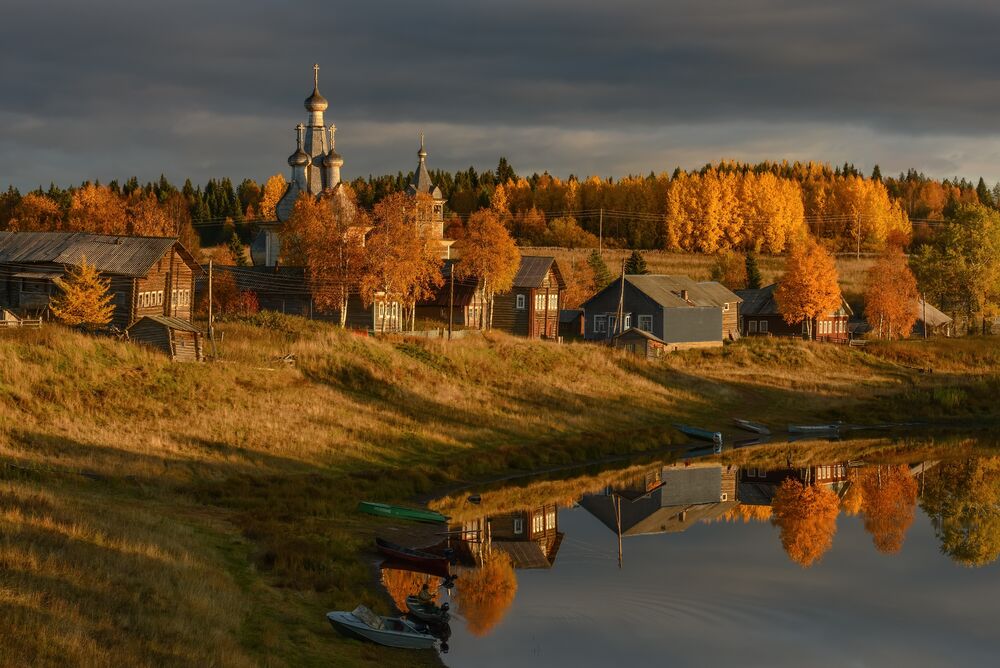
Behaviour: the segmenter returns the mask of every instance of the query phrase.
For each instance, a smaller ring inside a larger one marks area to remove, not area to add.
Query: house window
[[[160,290],[162,291],[157,291],[156,296],[156,305],[158,306],[162,306],[164,302],[164,291]]]
[[[549,310],[556,310],[558,306],[558,293],[549,293]]]
[[[757,331],[757,321],[755,320],[750,320],[748,325],[748,329],[749,333],[756,333]]]
[[[516,297],[516,309],[522,310],[526,308],[526,300],[524,294],[517,294]]]
[[[723,308],[722,307],[723,312],[728,312],[730,309],[730,305],[727,301],[727,303],[724,303]]]
[[[653,315],[638,315],[638,328],[643,331],[650,332],[652,331],[652,327]]]
[[[607,315],[597,315],[594,319],[594,333],[607,333]]]
[[[555,509],[551,509],[546,512],[545,521],[545,526],[546,530],[550,530],[555,529],[556,525],[556,513]]]
[[[515,518],[513,521],[513,532],[515,535],[519,535],[523,534],[524,527],[522,518]]]
[[[759,331],[762,333],[767,333],[768,331],[768,322],[765,320],[761,320],[760,323]]]
[[[624,319],[624,325],[623,329],[629,329],[631,326],[631,314],[625,314]]]
[[[544,518],[542,512],[535,512],[532,517],[532,533],[537,534],[544,532]]]
[[[608,325],[609,333],[613,333],[617,332],[618,319],[616,315],[608,315]]]

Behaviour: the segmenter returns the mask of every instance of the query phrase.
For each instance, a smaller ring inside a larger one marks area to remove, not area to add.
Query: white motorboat
[[[384,646],[413,649],[428,649],[433,647],[437,638],[421,629],[414,623],[404,618],[381,617],[363,605],[359,605],[352,611],[333,611],[326,615],[333,627],[346,635],[368,640]]]

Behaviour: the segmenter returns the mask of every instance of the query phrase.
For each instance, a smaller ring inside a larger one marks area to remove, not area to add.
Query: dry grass
[[[715,257],[711,255],[650,250],[643,252],[648,271],[655,274],[673,274],[686,275],[697,281],[710,280]],[[875,261],[869,257],[858,258],[848,255],[839,255],[836,260],[842,290],[848,300],[854,300],[863,293],[865,274]],[[576,249],[537,247],[521,248],[524,255],[553,255],[561,265],[570,266],[573,262],[587,258],[593,249]],[[761,255],[757,261],[765,285],[777,281],[784,270],[785,256]],[[631,251],[613,249],[604,251],[603,257],[612,274],[620,270],[622,258],[627,256]]]
[[[363,603],[388,612],[390,603],[378,593],[367,552],[379,521],[353,512],[359,498],[399,501],[465,480],[661,447],[678,438],[671,421],[722,425],[731,415],[768,415],[777,421],[884,414],[995,418],[995,408],[979,398],[996,396],[1000,353],[993,339],[871,346],[866,352],[800,342],[754,340],[713,351],[686,353],[649,365],[598,346],[531,342],[503,336],[457,342],[372,340],[292,318],[274,318],[269,328],[226,323],[220,363],[180,366],[142,348],[53,327],[0,335],[0,578],[0,664],[245,665],[337,665],[435,664],[434,654],[402,654],[344,639],[328,628],[322,613]],[[924,375],[910,367],[938,363],[939,373]],[[274,360],[287,352],[298,357],[294,369]]]

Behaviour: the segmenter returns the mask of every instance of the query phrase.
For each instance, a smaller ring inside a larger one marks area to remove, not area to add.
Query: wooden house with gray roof
[[[713,282],[696,282],[686,276],[645,274],[620,277],[581,305],[585,313],[584,338],[593,341],[609,341],[622,332],[634,327],[653,336],[652,340],[663,343],[671,350],[688,347],[721,346],[723,341],[737,338],[736,326],[741,298],[720,284]],[[623,323],[618,322],[619,301],[622,301]]]
[[[522,256],[519,269],[514,279],[511,291],[494,298],[493,328],[530,338],[554,338],[558,336],[560,311],[566,284],[555,258],[546,256]]]
[[[804,321],[788,324],[780,312],[775,296],[778,284],[772,284],[759,289],[739,290],[735,292],[744,300],[741,307],[741,335],[746,336],[774,336],[806,338],[811,334],[813,340],[840,343],[848,343],[851,337],[849,321],[853,311],[848,303],[842,299],[839,307],[820,317],[813,319],[811,323]]]
[[[165,316],[190,322],[194,295],[194,278],[202,273],[201,267],[176,238],[101,235],[78,232],[0,232],[0,306],[22,316],[46,316],[50,297],[58,291],[55,280],[65,275],[68,268],[80,266],[84,261],[93,266],[108,283],[114,309],[111,325],[122,331],[144,316]]]

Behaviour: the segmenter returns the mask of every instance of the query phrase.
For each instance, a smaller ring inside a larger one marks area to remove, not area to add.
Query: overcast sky
[[[414,169],[419,131],[425,131],[431,168],[492,168],[503,154],[518,172],[613,176],[695,167],[722,159],[851,161],[867,172],[877,162],[887,175],[912,166],[936,177],[1000,178],[1000,3],[981,1],[869,0],[671,0],[451,2],[285,2],[262,0],[152,3],[6,0],[0,22],[0,183],[21,187],[136,176],[202,182],[212,176],[257,179],[288,170],[286,158],[294,149],[294,126],[307,118],[301,101],[311,92],[313,61],[321,64],[320,89],[330,103],[326,123],[337,123],[344,178]]]

